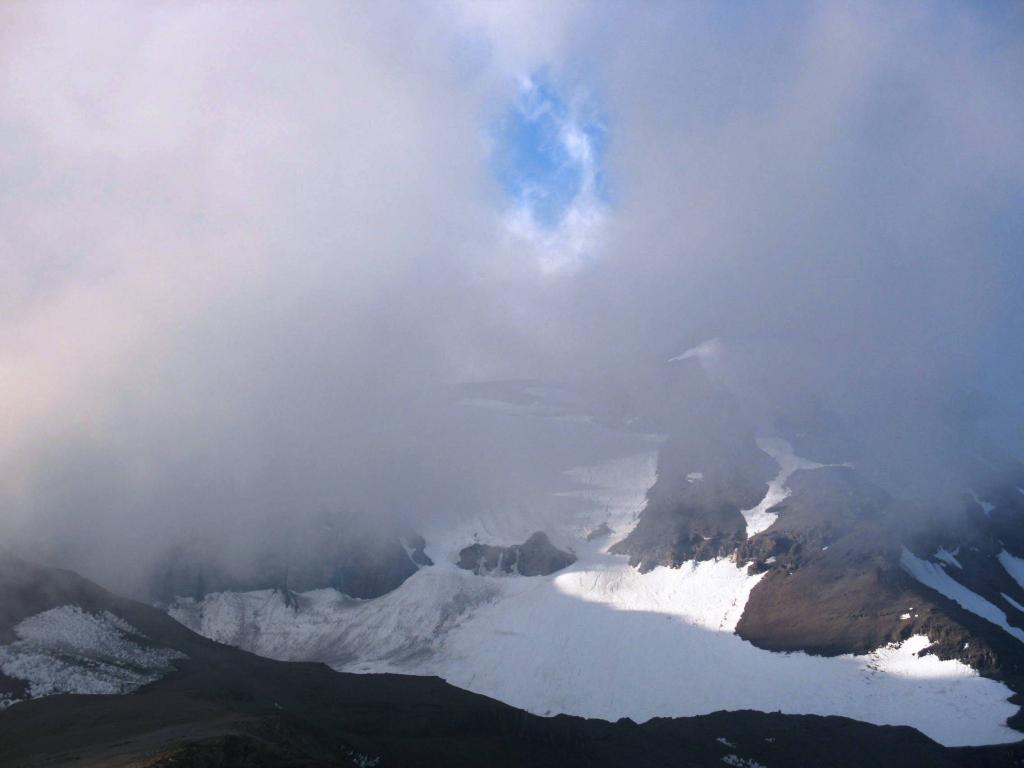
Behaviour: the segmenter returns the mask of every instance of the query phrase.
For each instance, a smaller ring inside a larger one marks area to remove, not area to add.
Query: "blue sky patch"
[[[495,129],[494,171],[499,182],[516,204],[528,211],[538,226],[549,230],[557,228],[576,201],[585,196],[607,203],[607,183],[601,168],[607,137],[606,120],[593,106],[580,99],[570,99],[557,89],[542,70],[522,80],[515,100]]]

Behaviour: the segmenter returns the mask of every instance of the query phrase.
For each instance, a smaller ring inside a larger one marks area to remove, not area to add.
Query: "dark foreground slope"
[[[877,727],[837,717],[790,716],[751,712],[722,712],[696,718],[655,720],[639,725],[626,720],[614,723],[563,716],[544,719],[451,686],[438,679],[387,675],[360,676],[337,673],[322,665],[275,662],[209,641],[193,633],[155,609],[117,597],[68,571],[39,568],[0,554],[0,644],[13,640],[13,628],[24,618],[58,606],[76,605],[87,611],[110,611],[136,627],[153,645],[175,649],[189,658],[175,662],[176,671],[133,694],[118,696],[61,695],[24,701],[0,712],[0,765],[5,766],[484,766],[699,766],[703,765],[828,766],[1010,766],[1024,754],[1011,748],[949,750],[906,727]]]

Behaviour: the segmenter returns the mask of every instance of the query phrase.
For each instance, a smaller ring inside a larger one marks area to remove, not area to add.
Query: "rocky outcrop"
[[[661,565],[675,567],[688,560],[703,560],[730,555],[745,538],[746,523],[740,511],[754,506],[765,495],[768,481],[779,471],[774,461],[756,446],[753,426],[745,420],[735,398],[721,385],[709,379],[696,359],[673,363],[666,371],[662,383],[664,408],[658,415],[661,430],[670,434],[659,452],[657,480],[648,493],[648,502],[634,530],[610,549],[611,553],[629,555],[630,563],[646,571]]]
[[[767,572],[750,596],[736,633],[758,646],[779,651],[800,650],[822,654],[861,653],[915,634],[927,634],[943,658],[956,657],[991,677],[1008,678],[1024,673],[1024,646],[998,626],[977,616],[955,601],[914,579],[900,564],[904,546],[943,569],[950,579],[985,601],[1002,606],[1011,625],[1024,626],[1024,612],[1016,610],[1011,601],[1024,602],[1024,590],[1007,573],[998,560],[999,553],[1011,545],[1000,536],[1024,524],[1024,498],[1004,497],[1013,504],[993,509],[991,516],[979,515],[972,500],[957,512],[922,509],[895,499],[850,468],[828,467],[795,473],[789,481],[790,495],[777,509],[779,517],[773,526],[744,542],[736,552],[737,561],[751,563],[751,569]]]
[[[781,472],[784,455],[777,461],[758,449],[753,428],[729,408],[730,398],[689,371],[687,385],[697,406],[679,404],[670,434],[659,455],[658,477],[634,531],[611,549],[645,571],[657,566],[677,567],[688,560],[731,558],[763,576],[751,592],[735,633],[764,650],[831,655],[866,652],[917,634],[930,638],[932,654],[965,662],[984,675],[1006,682],[1024,701],[1024,645],[1017,636],[1024,628],[1024,586],[1003,566],[1008,554],[1024,559],[1024,465],[992,447],[951,446],[944,466],[957,468],[952,478],[923,473],[916,484],[904,482],[907,472],[928,463],[899,457],[899,444],[871,453],[860,446],[840,419],[815,403],[797,403],[777,417],[771,435],[786,441],[807,468]],[[931,587],[906,568],[905,550],[938,574]],[[775,498],[773,506],[761,510],[764,527],[748,529],[742,512]],[[921,489],[930,480],[938,483],[924,494]],[[766,497],[770,481],[776,482],[772,497]]]
[[[628,555],[631,563],[645,572],[661,565],[675,567],[688,560],[704,560],[731,555],[744,541],[747,527],[741,511],[756,505],[766,492],[768,481],[778,472],[774,462],[756,447],[752,434],[739,435],[727,445],[695,444],[689,439],[681,440],[670,439],[659,454],[658,480],[648,493],[648,502],[638,523],[628,536],[610,549],[611,553]]]
[[[574,554],[559,549],[553,545],[547,535],[542,532],[535,532],[522,544],[507,546],[501,546],[474,544],[461,550],[458,563],[459,567],[477,574],[503,573],[526,576],[548,575],[567,567],[575,562],[577,558]]]
[[[892,525],[898,525],[900,511],[889,494],[864,479],[852,468],[845,466],[828,466],[815,469],[795,471],[785,483],[790,494],[771,510],[779,516],[776,521],[764,531],[743,540],[737,549],[737,561],[752,562],[755,570],[781,570],[792,571],[823,558],[831,547],[857,531],[866,544],[883,537],[883,530]]]

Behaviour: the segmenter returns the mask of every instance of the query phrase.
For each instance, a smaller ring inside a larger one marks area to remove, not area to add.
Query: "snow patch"
[[[1017,639],[1024,643],[1024,631],[1009,624],[1005,613],[996,606],[976,593],[968,589],[955,580],[942,568],[934,563],[920,559],[904,547],[901,556],[901,565],[904,570],[920,582],[957,603],[963,608],[998,626]]]
[[[734,633],[750,592],[765,574],[749,575],[746,568],[739,567],[731,560],[688,561],[677,568],[660,566],[644,574],[623,564],[620,558],[609,558],[606,562],[570,569],[554,576],[552,584],[559,593],[585,603],[595,603],[614,610],[648,613],[668,618],[675,618],[689,625],[716,632]]]
[[[345,754],[356,768],[374,768],[380,764],[382,758],[378,755],[370,755],[353,751],[354,750],[346,749]]]
[[[705,360],[714,358],[720,354],[722,349],[722,344],[719,338],[715,337],[707,340],[669,359],[667,362],[672,363],[694,358],[701,360]]]
[[[703,472],[689,472],[686,477],[687,482],[692,484],[703,479]]]
[[[1019,558],[1011,554],[1004,549],[1000,551],[997,557],[1004,570],[1016,581],[1018,585],[1024,588],[1024,559]]]
[[[752,759],[739,757],[739,755],[731,754],[723,757],[721,761],[725,764],[734,768],[767,768],[767,766]]]
[[[747,539],[769,528],[779,516],[770,510],[786,499],[790,495],[790,491],[784,484],[796,470],[821,468],[827,466],[795,456],[791,445],[785,440],[778,438],[760,438],[756,441],[759,448],[770,456],[778,463],[780,470],[778,475],[771,481],[764,497],[755,507],[742,511],[746,524]]]
[[[108,612],[93,614],[71,605],[51,609],[25,619],[13,628],[18,640],[0,648],[0,671],[9,677],[27,682],[29,699],[64,693],[89,694],[126,694],[156,680],[172,670],[172,662],[185,656],[174,650],[148,647],[139,642],[144,636],[122,619]]]
[[[969,494],[971,495],[973,499],[982,509],[987,517],[995,507],[995,505],[980,498],[974,490],[968,489]]]
[[[526,579],[479,576],[456,568],[452,559],[474,530],[500,541],[522,540],[520,515],[483,516],[455,530],[424,532],[436,566],[421,569],[394,591],[373,600],[354,600],[329,589],[299,595],[296,611],[272,591],[208,595],[202,602],[183,600],[170,614],[199,633],[275,659],[323,661],[344,672],[438,675],[453,684],[544,716],[563,713],[609,720],[693,716],[720,710],[750,709],[801,714],[840,715],[878,724],[913,726],[947,746],[1013,742],[1021,735],[1004,724],[1017,708],[1008,701],[1013,692],[958,661],[918,655],[929,645],[924,637],[859,656],[820,657],[799,653],[779,654],[756,648],[733,633],[751,592],[762,576],[727,558],[640,573],[624,557],[607,554],[608,539],[586,541],[585,534],[605,520],[619,537],[632,527],[656,472],[653,452],[570,469],[565,476],[577,486],[566,492],[574,503],[557,537],[580,533],[573,543],[579,561],[557,574]]]
[[[959,553],[959,547],[952,553],[948,551],[945,548],[941,547],[934,553],[933,557],[962,570],[962,566],[954,556]]]
[[[1003,599],[1012,606],[1023,613],[1024,613],[1024,606],[1005,593],[1000,593]]]
[[[555,495],[560,498],[581,500],[586,507],[579,519],[570,524],[568,533],[585,539],[586,533],[593,529],[594,515],[600,511],[605,512],[602,521],[609,527],[612,533],[602,549],[607,549],[627,535],[632,530],[647,501],[647,491],[654,483],[657,477],[657,450],[612,459],[592,466],[574,467],[564,471],[563,475],[579,487],[573,490],[559,491]]]
[[[1017,709],[1007,700],[1013,693],[1001,683],[981,677],[964,663],[920,654],[930,643],[922,636],[860,656],[820,657],[800,653],[780,654],[758,649],[733,633],[750,592],[760,578],[727,559],[639,573],[619,557],[591,551],[570,569],[548,577],[513,579],[475,576],[446,563],[420,570],[396,591],[375,600],[354,601],[328,589],[300,595],[297,614],[272,592],[212,595],[200,604],[185,602],[173,615],[203,634],[274,658],[324,660],[340,671],[437,675],[459,686],[543,715],[562,713],[606,719],[692,716],[720,710],[752,709],[800,714],[841,715],[878,724],[909,725],[948,745],[1012,742],[1020,737],[1004,723]],[[722,685],[723,670],[728,670],[729,685]]]

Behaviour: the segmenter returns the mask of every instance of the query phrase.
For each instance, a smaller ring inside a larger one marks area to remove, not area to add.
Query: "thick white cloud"
[[[477,333],[486,334],[487,314],[471,286],[490,270],[482,244],[499,221],[486,205],[489,186],[476,97],[459,88],[446,41],[433,41],[414,19],[366,6],[85,6],[6,7],[0,131],[20,153],[4,165],[1,359],[5,406],[0,448],[6,521],[101,537],[191,505],[190,515],[212,519],[253,504],[274,478],[280,487],[265,507],[323,503],[366,467],[351,466],[361,453],[386,452],[421,416],[417,396],[463,375]],[[288,448],[320,455],[320,468],[285,467]],[[183,495],[181,483],[209,491]]]
[[[309,3],[278,4],[7,4],[0,12],[0,140],[0,266],[0,529],[10,536],[79,545],[76,563],[104,575],[104,552],[129,543],[143,562],[170,539],[337,507],[365,509],[369,518],[429,514],[501,495],[503,464],[486,458],[444,406],[451,382],[487,376],[602,375],[613,387],[645,363],[718,335],[725,351],[715,363],[756,402],[801,386],[856,403],[898,401],[922,384],[961,383],[980,338],[1013,298],[1002,284],[997,220],[1024,185],[1024,57],[1020,13],[924,6],[819,4],[777,13],[692,4],[458,3],[453,4]],[[506,201],[488,169],[488,125],[512,102],[519,78],[543,66],[566,92],[591,91],[611,118],[607,168],[616,192],[582,268],[544,275],[545,249],[567,245],[507,236]]]

